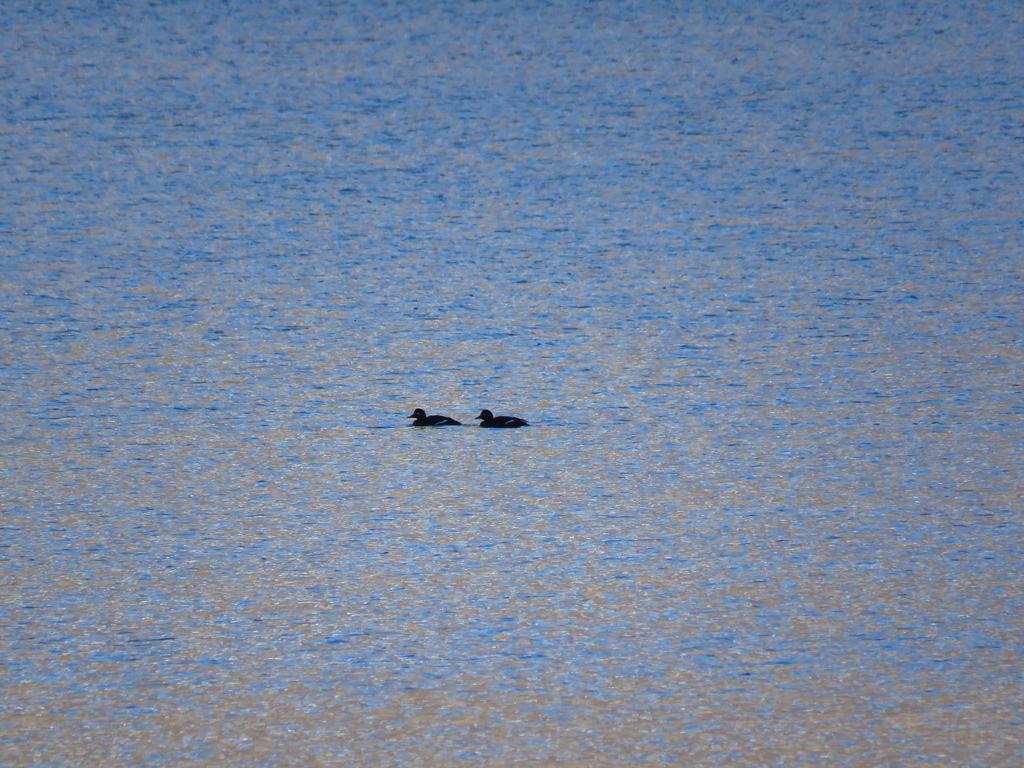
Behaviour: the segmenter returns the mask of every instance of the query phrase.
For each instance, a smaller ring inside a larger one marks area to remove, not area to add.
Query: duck
[[[437,426],[454,425],[461,425],[461,422],[446,416],[440,415],[433,415],[427,416],[425,412],[422,408],[416,408],[408,418],[415,419],[410,426],[419,427]]]
[[[510,416],[494,416],[490,410],[484,409],[475,419],[481,420],[480,427],[489,428],[517,428],[525,426],[529,426],[528,422],[521,418]]]

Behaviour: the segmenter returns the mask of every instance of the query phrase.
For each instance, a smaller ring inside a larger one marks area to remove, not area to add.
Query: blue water
[[[489,2],[149,3],[5,3],[0,9],[0,580],[0,762],[5,766],[127,765],[570,766],[1020,766],[1022,693],[1022,307],[1024,19],[1016,3]],[[530,428],[493,431],[470,426],[482,407],[528,419]],[[468,426],[416,430],[405,417],[419,406]]]

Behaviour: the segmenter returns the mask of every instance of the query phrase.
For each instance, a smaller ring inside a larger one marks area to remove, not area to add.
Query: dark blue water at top
[[[4,596],[0,618],[0,761],[5,765],[517,765],[1020,765],[1021,758],[1022,275],[1024,19],[1016,3],[487,2],[5,3],[0,10],[0,573]],[[471,424],[482,407],[528,419],[529,429],[408,428],[415,406]]]

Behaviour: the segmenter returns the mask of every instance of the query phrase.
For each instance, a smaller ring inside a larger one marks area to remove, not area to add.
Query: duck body
[[[408,418],[415,419],[410,426],[419,427],[455,425],[461,425],[461,422],[446,416],[440,415],[432,415],[428,416],[423,409],[417,408]]]
[[[484,409],[476,419],[481,420],[480,427],[487,428],[516,428],[529,426],[528,422],[521,418],[510,416],[494,416],[490,410]]]

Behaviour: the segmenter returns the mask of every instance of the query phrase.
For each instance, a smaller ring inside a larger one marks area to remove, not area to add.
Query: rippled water
[[[582,3],[295,3],[4,3],[0,15],[3,180],[0,184],[0,466],[2,549],[0,756],[3,765],[788,766],[1019,766],[1022,748],[1022,273],[1024,20],[1016,3]],[[528,418],[530,429],[408,428],[414,406],[470,423],[482,407]]]

